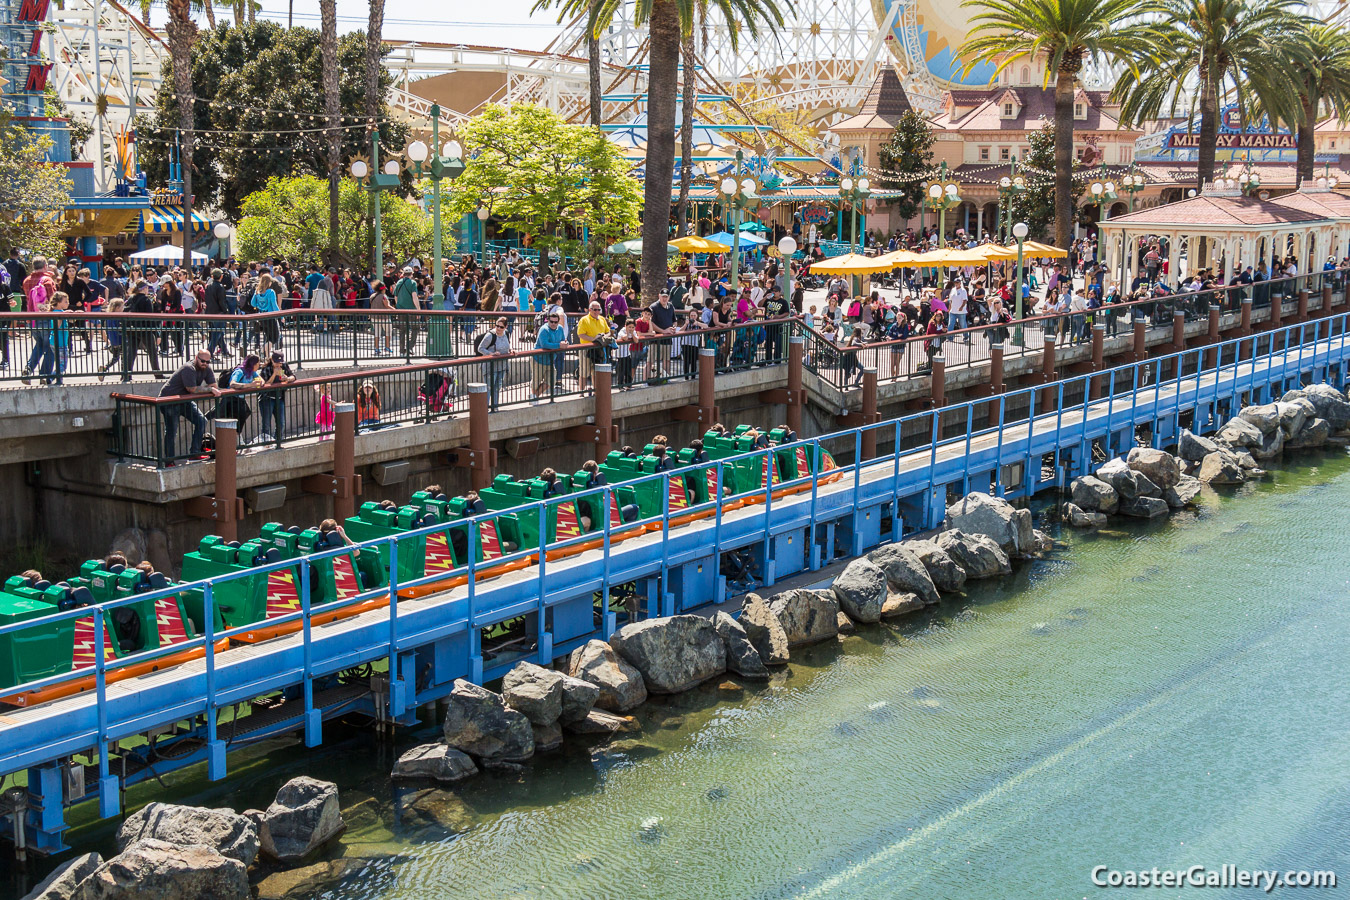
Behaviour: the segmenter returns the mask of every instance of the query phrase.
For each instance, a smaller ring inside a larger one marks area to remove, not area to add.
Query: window
[[[1009,147],[999,147],[999,157],[1000,161],[1009,161],[1011,156],[1011,151]]]
[[[1074,108],[1074,117],[1077,119],[1081,119],[1086,118],[1086,111],[1085,104],[1081,103],[1075,103]]]
[[[1002,114],[1002,118],[1014,118],[1014,104],[1010,102],[1003,103]]]
[[[1030,84],[1030,69],[1026,66],[1021,67],[1021,73],[1020,84]]]
[[[1128,144],[1124,144],[1119,147],[1119,162],[1123,164],[1127,164],[1133,161],[1133,146]]]
[[[979,161],[989,161],[990,157],[990,147],[979,147]]]
[[[1336,149],[1336,139],[1331,139],[1329,143],[1329,147],[1332,151]]]

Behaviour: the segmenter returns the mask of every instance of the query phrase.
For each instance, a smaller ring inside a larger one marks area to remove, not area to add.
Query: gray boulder
[[[888,594],[881,612],[882,618],[886,619],[910,614],[923,609],[926,605],[925,601],[915,593],[909,592],[893,592]]]
[[[1216,436],[1218,441],[1236,448],[1244,447],[1249,448],[1259,447],[1267,434],[1278,432],[1278,427],[1272,429],[1268,432],[1263,432],[1258,426],[1243,418],[1239,417],[1230,420],[1219,430]],[[1203,457],[1199,461],[1203,461]]]
[[[1164,499],[1151,497],[1138,497],[1121,504],[1117,514],[1133,517],[1147,519],[1165,515],[1169,512],[1170,506]]]
[[[341,813],[336,784],[302,776],[290,780],[279,790],[274,801],[263,814],[261,830],[262,853],[280,862],[298,862],[341,833],[345,827]]]
[[[1088,512],[1114,513],[1120,500],[1113,486],[1102,479],[1089,475],[1076,478],[1071,482],[1071,496],[1073,503]]]
[[[1303,393],[1315,408],[1316,416],[1328,420],[1332,431],[1338,431],[1350,424],[1350,401],[1332,385],[1319,382],[1304,389]]]
[[[1315,417],[1316,411],[1311,402],[1303,398],[1299,398],[1289,402],[1279,402],[1275,404],[1279,414],[1280,428],[1283,432],[1286,440],[1298,434],[1307,420]]]
[[[211,809],[152,802],[127,818],[117,830],[118,848],[123,850],[140,840],[152,839],[180,845],[205,845],[227,857],[238,860],[246,866],[252,865],[259,851],[260,836],[254,822],[230,809]]]
[[[1174,486],[1180,478],[1181,473],[1177,458],[1165,451],[1153,448],[1135,447],[1130,450],[1126,458],[1126,463],[1130,468],[1144,476],[1162,491]]]
[[[250,892],[246,866],[238,860],[223,855],[207,845],[183,845],[147,838],[128,846],[117,856],[107,861],[81,882],[72,896],[72,900],[248,900]]]
[[[61,864],[31,891],[21,900],[70,900],[80,884],[102,866],[105,860],[96,852],[77,856]]]
[[[1006,554],[1012,557],[1021,556],[1031,552],[1033,523],[1030,511],[1017,509],[1009,502],[986,493],[971,492],[946,509],[946,520],[948,527],[969,534],[983,534],[994,540]]]
[[[727,670],[744,678],[765,679],[770,675],[754,645],[749,639],[745,631],[735,619],[724,611],[720,611],[714,616],[713,624],[724,645]]]
[[[391,777],[396,780],[411,779],[425,779],[446,782],[458,781],[478,773],[478,767],[467,754],[441,743],[432,743],[414,747],[400,756],[392,770]]]
[[[1237,417],[1256,427],[1264,435],[1280,427],[1280,412],[1276,404],[1253,405],[1243,408]]]
[[[594,639],[574,650],[569,661],[569,674],[597,686],[600,692],[594,706],[614,712],[627,712],[647,700],[647,691],[641,674],[632,666],[618,656],[609,644]]]
[[[1048,553],[1054,551],[1054,540],[1047,533],[1040,530],[1033,530],[1033,538],[1035,551],[1038,555]]]
[[[767,602],[770,609],[779,620],[790,647],[810,644],[833,638],[837,636],[839,604],[831,591],[819,591],[799,589],[785,591],[770,597]]]
[[[762,662],[767,666],[786,665],[789,660],[789,644],[787,635],[779,619],[760,596],[750,592],[744,599],[738,621],[759,654]]]
[[[1246,479],[1235,456],[1225,451],[1220,451],[1208,455],[1202,460],[1200,469],[1197,477],[1203,484],[1240,484]]]
[[[885,601],[887,593],[887,579],[884,572],[876,565],[864,558],[851,560],[832,584],[832,589],[841,609],[855,622],[866,623],[877,623],[881,617],[881,608]]]
[[[1314,417],[1306,420],[1302,428],[1291,438],[1286,440],[1284,445],[1285,449],[1305,449],[1321,447],[1325,444],[1331,432],[1330,423],[1325,419]]]
[[[1233,450],[1232,453],[1237,460],[1241,468],[1246,471],[1254,470],[1259,468],[1258,464],[1249,450]]]
[[[856,625],[852,619],[845,613],[840,611],[837,616],[838,635],[853,634],[856,630]]]
[[[889,589],[894,592],[911,592],[919,595],[926,603],[935,604],[939,601],[939,593],[923,562],[908,545],[900,543],[889,543],[867,554],[867,559],[883,570]]]
[[[946,551],[935,542],[930,540],[909,540],[903,544],[919,558],[938,590],[945,592],[961,592],[967,579],[967,573]]]
[[[679,615],[670,617],[650,619],[626,625],[611,637],[610,644],[618,654],[640,672],[647,690],[652,693],[671,694],[684,692],[704,681],[722,674],[727,670],[725,647],[713,624],[704,617],[691,615]]]
[[[1097,470],[1097,477],[1114,488],[1121,501],[1130,500],[1140,496],[1149,496],[1156,497],[1161,495],[1161,489],[1142,473],[1131,468],[1124,459],[1118,458],[1109,461]]]
[[[1251,448],[1250,452],[1255,459],[1260,460],[1270,459],[1282,453],[1285,445],[1284,435],[1282,429],[1276,428],[1268,434],[1263,436],[1262,442],[1256,446]]]
[[[992,539],[984,535],[969,535],[954,529],[938,534],[937,544],[962,567],[969,579],[981,579],[1001,576],[1011,573],[1011,565],[1007,556]]]
[[[1187,461],[1198,462],[1202,460],[1204,456],[1219,449],[1218,444],[1206,437],[1195,434],[1189,430],[1183,429],[1178,440],[1177,455]]]
[[[568,675],[563,675],[563,694],[559,721],[565,724],[584,718],[596,704],[600,695],[600,688],[585,680]]]
[[[502,682],[501,697],[507,705],[525,715],[533,725],[546,725],[557,722],[562,712],[563,692],[563,675],[530,662],[520,662],[507,673]]]
[[[500,695],[462,679],[457,679],[447,701],[447,710],[443,725],[444,741],[452,747],[486,762],[518,762],[529,758],[534,750],[529,721],[525,715],[507,706]]]
[[[640,726],[633,717],[616,715],[601,709],[592,709],[583,719],[567,723],[567,730],[580,734],[609,735],[636,731],[640,730]]]
[[[1083,509],[1073,502],[1066,502],[1063,507],[1062,516],[1069,525],[1076,528],[1097,528],[1105,525],[1107,521],[1107,516],[1099,512],[1091,512]]]
[[[557,721],[545,724],[531,724],[536,753],[551,752],[561,747],[563,742],[563,732]]]
[[[1192,504],[1201,491],[1201,483],[1198,478],[1190,476],[1182,476],[1179,483],[1165,492],[1164,499],[1170,508],[1177,509]]]

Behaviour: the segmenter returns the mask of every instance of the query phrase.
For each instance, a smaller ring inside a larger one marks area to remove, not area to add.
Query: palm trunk
[[[1074,210],[1072,185],[1073,151],[1073,112],[1076,72],[1061,66],[1057,74],[1055,93],[1054,155],[1055,159],[1054,195],[1055,212],[1054,221],[1056,246],[1067,248],[1070,243]]]
[[[600,48],[598,39],[588,25],[587,37],[586,41],[587,47],[590,116],[592,126],[598,129],[602,123],[602,94]]]
[[[247,17],[249,25],[254,25],[256,21],[255,15],[256,11],[254,0],[244,0],[247,4],[247,9],[248,13]]]
[[[1197,191],[1203,191],[1205,185],[1213,181],[1215,174],[1219,115],[1218,92],[1217,87],[1208,76],[1208,72],[1202,69],[1201,74],[1201,82],[1204,86],[1201,98],[1200,132],[1198,142]]]
[[[364,112],[371,135],[378,139],[378,124],[383,100],[380,86],[382,51],[382,31],[385,6],[385,0],[370,0],[364,64]],[[370,231],[370,245],[374,245],[374,194],[367,194],[367,219]],[[383,271],[374,271],[372,277],[382,279]]]
[[[203,5],[207,19],[209,28],[214,31],[216,27],[216,21],[214,11],[214,4],[213,0],[203,0]]]
[[[1302,99],[1302,108],[1297,137],[1296,186],[1314,178],[1315,146],[1316,104],[1310,95],[1305,94]]]
[[[191,19],[188,0],[174,0],[169,7],[170,17],[166,30],[170,45],[175,98],[179,111],[183,189],[182,203],[183,211],[183,267],[190,270],[191,264],[193,189],[192,185],[193,163],[195,98],[193,89],[191,67],[191,50],[197,30]]]
[[[232,7],[234,24],[236,28],[242,28],[244,23],[245,15],[244,7],[245,3],[241,0],[234,0]]]
[[[326,136],[329,190],[328,264],[336,264],[339,245],[339,203],[341,151],[342,138],[338,65],[338,46],[336,18],[336,0],[320,0],[321,26],[322,78],[328,129]]]
[[[643,305],[652,304],[666,286],[668,275],[668,259],[663,249],[670,237],[670,219],[675,143],[675,111],[682,29],[676,0],[654,0],[649,23],[649,64],[647,146],[645,170],[642,236],[644,248],[651,248],[642,255],[641,282]]]
[[[682,48],[683,72],[681,83],[682,96],[680,133],[681,137],[680,154],[681,165],[679,194],[677,206],[678,235],[683,236],[688,233],[689,195],[692,168],[694,113],[697,91],[694,54],[694,35],[692,31],[684,40]]]

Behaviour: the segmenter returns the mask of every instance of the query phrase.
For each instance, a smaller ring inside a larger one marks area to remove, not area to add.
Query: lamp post
[[[430,112],[432,123],[432,146],[441,150],[427,163],[431,148],[420,140],[411,142],[404,150],[419,178],[425,173],[431,177],[433,184],[433,283],[437,291],[441,290],[443,267],[442,256],[441,179],[454,180],[466,170],[462,158],[462,149],[458,141],[450,140],[440,149],[439,135],[440,106],[433,103]]]
[[[1093,202],[1098,206],[1101,221],[1107,221],[1109,217],[1109,204],[1117,199],[1116,187],[1115,182],[1107,179],[1107,171],[1103,162],[1100,177],[1089,185],[1089,190],[1093,198]]]
[[[732,289],[739,291],[738,276],[738,266],[741,213],[745,208],[758,204],[759,198],[757,194],[758,186],[752,177],[739,180],[729,177],[722,180],[719,186],[723,200],[734,210],[732,229],[733,243],[730,265],[730,279]]]
[[[865,245],[859,231],[859,224],[858,211],[863,201],[870,196],[870,181],[864,177],[858,178],[855,183],[853,178],[845,177],[840,181],[840,191],[841,205],[846,205],[852,216],[853,238],[857,243],[857,252],[862,255]]]
[[[949,179],[945,161],[941,168],[941,174],[939,179],[929,184],[926,189],[927,197],[926,202],[929,207],[939,214],[939,250],[945,245],[946,238],[945,223],[945,212],[949,209],[959,206],[962,201],[959,184]]]
[[[381,207],[380,192],[386,190],[394,190],[398,188],[400,167],[397,160],[388,160],[381,173],[379,165],[379,131],[374,129],[371,140],[371,156],[369,161],[362,158],[354,159],[350,165],[350,174],[372,194],[373,204],[373,233],[372,266],[373,276],[377,279],[383,278],[383,252],[381,228]]]
[[[215,237],[222,242],[226,242],[230,234],[230,226],[224,222],[218,222],[214,225],[213,232]],[[227,242],[225,245],[227,251],[225,255],[227,259],[230,254],[228,252],[229,245]]]
[[[479,223],[478,230],[480,263],[486,265],[486,258],[487,254],[485,225],[486,221],[490,216],[490,211],[485,207],[480,206],[475,213]]]
[[[1016,157],[1011,157],[1010,175],[1000,179],[998,190],[1000,202],[1000,223],[1002,230],[1001,239],[1005,242],[1011,238],[1011,230],[1013,223],[1013,201],[1025,191],[1026,187],[1025,177],[1017,174],[1017,162]]]
[[[785,282],[786,286],[785,293],[785,299],[790,305],[792,292],[792,256],[798,248],[795,239],[790,235],[786,235],[778,241],[777,246],[784,262]]]
[[[1015,332],[1015,343],[1021,346],[1023,342],[1022,320],[1024,316],[1023,289],[1024,265],[1023,246],[1029,230],[1026,222],[1018,222],[1012,226],[1012,234],[1017,244],[1016,282],[1015,295],[1015,317],[1017,321]]]
[[[1133,213],[1135,206],[1135,196],[1144,189],[1146,182],[1146,178],[1142,174],[1135,171],[1135,165],[1131,163],[1130,171],[1122,178],[1122,189],[1127,192],[1129,199],[1129,211]]]
[[[1259,175],[1247,166],[1239,176],[1237,182],[1240,189],[1245,195],[1252,196],[1259,190],[1261,183]]]

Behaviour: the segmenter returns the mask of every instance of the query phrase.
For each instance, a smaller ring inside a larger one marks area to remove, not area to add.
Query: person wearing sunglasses
[[[531,361],[532,376],[530,405],[536,405],[542,400],[545,393],[549,392],[554,380],[553,374],[561,356],[559,352],[536,354]],[[566,330],[560,322],[560,312],[552,309],[546,316],[544,325],[539,328],[534,346],[536,350],[559,351],[566,339]]]
[[[495,321],[491,330],[481,338],[476,348],[478,355],[492,358],[486,367],[490,398],[490,409],[495,412],[499,406],[499,396],[501,387],[504,382],[509,363],[506,358],[511,352],[510,340],[506,333],[508,323],[505,318],[500,318]]]

